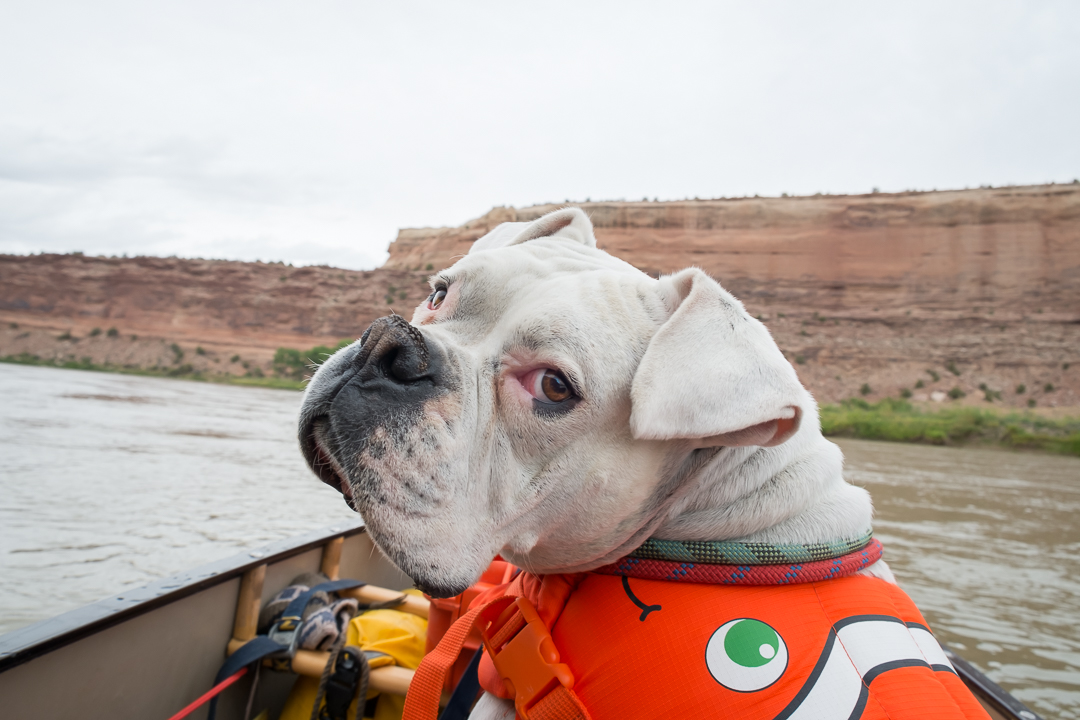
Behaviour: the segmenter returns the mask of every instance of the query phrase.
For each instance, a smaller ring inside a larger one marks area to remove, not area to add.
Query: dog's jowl
[[[870,532],[872,509],[868,493],[844,481],[840,449],[821,435],[817,406],[765,328],[711,277],[694,267],[656,280],[597,248],[591,224],[581,209],[565,208],[528,223],[505,223],[476,242],[468,255],[431,279],[432,293],[408,322],[397,315],[375,321],[360,341],[338,352],[319,369],[305,394],[299,436],[309,465],[362,515],[376,544],[426,592],[442,598],[463,592],[498,554],[524,570],[502,593],[525,598],[560,654],[560,682],[526,698],[504,663],[484,657],[479,673],[486,693],[473,711],[473,717],[593,717],[871,718],[986,717],[956,675],[916,609],[895,583]]]

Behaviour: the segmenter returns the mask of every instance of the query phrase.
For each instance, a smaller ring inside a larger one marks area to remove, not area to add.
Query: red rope
[[[244,667],[235,673],[216,685],[203,695],[170,718],[168,720],[180,720],[186,717],[241,678],[246,673],[248,668]]]

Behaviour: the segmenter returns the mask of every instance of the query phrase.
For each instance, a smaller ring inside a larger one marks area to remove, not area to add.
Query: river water
[[[300,395],[294,392],[0,364],[0,633],[167,575],[353,516],[339,495],[310,475],[300,456],[293,433]],[[1080,458],[844,440],[848,478],[872,491],[877,512],[875,529],[901,585],[915,599],[939,637],[1046,718],[1080,718]]]

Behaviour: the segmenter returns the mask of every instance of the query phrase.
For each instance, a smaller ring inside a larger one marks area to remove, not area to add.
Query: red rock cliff
[[[764,321],[819,401],[834,401],[864,393],[870,400],[909,391],[917,401],[955,388],[968,394],[963,402],[1061,407],[1080,405],[1080,184],[923,193],[690,201],[666,203],[586,203],[602,248],[653,274],[697,264],[716,277]],[[70,255],[0,256],[0,356],[24,354],[141,367],[193,365],[196,371],[243,373],[260,366],[269,371],[269,359],[279,345],[301,349],[359,335],[371,321],[393,309],[406,316],[427,293],[425,277],[468,251],[472,242],[502,221],[533,219],[557,206],[545,205],[522,209],[498,208],[459,228],[401,230],[384,268],[368,272],[270,264],[160,258],[99,258]]]
[[[970,310],[972,304],[1006,308],[1019,303],[1080,317],[1080,184],[939,192],[664,202],[602,202],[577,204],[590,214],[600,247],[650,273],[670,272],[693,264],[703,268],[746,301],[763,306],[806,301],[819,311],[869,312],[874,307],[910,310],[914,306],[950,311]],[[473,241],[501,222],[531,220],[560,206],[544,205],[521,209],[497,208],[459,228],[405,229],[391,245],[387,269],[441,268],[468,250]]]

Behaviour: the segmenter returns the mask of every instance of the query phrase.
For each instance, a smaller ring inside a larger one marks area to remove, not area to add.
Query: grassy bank
[[[872,404],[860,399],[849,399],[838,405],[821,406],[821,421],[824,434],[832,436],[944,445],[984,445],[1018,449],[1031,449],[1080,456],[1080,418],[1062,419],[1049,419],[1030,413],[1011,412],[965,407],[947,407],[932,411],[922,410],[903,400],[888,399]]]
[[[85,358],[78,360],[58,360],[24,353],[17,355],[0,356],[0,362],[14,364],[40,366],[116,373],[141,376],[171,378],[236,385],[296,390],[304,389],[305,381],[289,377],[276,377],[252,374],[242,376],[219,373],[205,373],[194,369],[189,365],[180,365],[173,367],[158,367],[146,368],[121,366],[108,363],[100,364]]]

